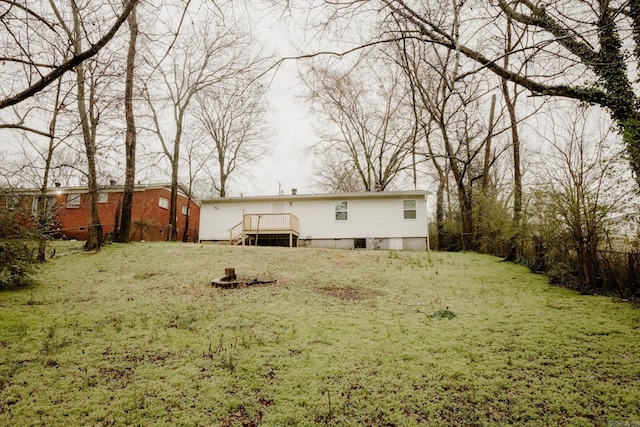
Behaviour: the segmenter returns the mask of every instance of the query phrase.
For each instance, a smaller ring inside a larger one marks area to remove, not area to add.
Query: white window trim
[[[412,221],[416,221],[417,219],[417,201],[414,199],[407,199],[403,200],[403,220]],[[413,209],[407,209],[405,206],[405,202],[408,202],[406,201],[411,201],[415,204],[414,205]],[[414,218],[407,218],[406,215],[407,212],[414,212]]]
[[[161,196],[159,198],[159,207],[163,209],[169,209],[169,199]],[[166,202],[163,202],[164,201]],[[165,205],[167,206],[164,206]]]
[[[98,203],[108,203],[108,192],[99,192],[98,195]]]
[[[67,200],[66,207],[69,208],[79,208],[81,203],[81,194],[78,194],[70,193],[68,194],[67,195]]]
[[[347,201],[336,201],[334,207],[334,220],[337,221],[348,221],[348,206],[349,202]],[[343,204],[341,203],[346,203],[345,209],[338,209],[338,204]],[[344,219],[338,218],[338,213],[342,213],[346,214]]]
[[[190,213],[190,208],[186,205],[182,205],[182,206],[181,210],[183,215],[189,215]]]

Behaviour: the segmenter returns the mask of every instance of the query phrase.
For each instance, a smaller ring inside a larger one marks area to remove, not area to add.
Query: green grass
[[[0,425],[239,425],[334,425],[345,426],[468,425],[640,425],[640,309],[603,297],[584,296],[547,285],[544,278],[493,257],[472,254],[231,247],[152,243],[107,246],[99,254],[86,254],[77,243],[58,246],[58,257],[40,268],[36,287],[0,293]],[[278,283],[219,291],[209,281],[224,274],[224,267],[234,267],[241,278],[276,279]]]

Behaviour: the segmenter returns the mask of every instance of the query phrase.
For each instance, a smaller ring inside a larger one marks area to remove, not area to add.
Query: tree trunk
[[[89,187],[90,202],[89,223],[88,237],[84,247],[86,251],[94,250],[99,251],[103,244],[103,230],[102,225],[100,222],[98,210],[98,197],[99,195],[97,187],[97,180],[94,172],[89,179],[90,182]],[[95,168],[95,162],[93,167]]]
[[[226,173],[225,152],[221,148],[223,147],[218,147],[218,152],[219,174],[219,197],[223,198],[226,197],[227,177]]]
[[[581,267],[581,277],[583,289],[588,292],[594,292],[598,287],[598,266],[596,245],[590,238],[585,238],[585,241],[577,242],[577,248],[578,256]]]
[[[177,202],[179,179],[179,170],[180,150],[184,115],[190,98],[195,91],[188,96],[188,98],[179,110],[176,119],[176,131],[174,140],[173,153],[171,160],[171,166],[172,170],[171,179],[171,189],[169,215],[169,233],[166,240],[173,241],[177,241],[178,239],[177,233],[180,231],[177,228]]]
[[[491,104],[489,118],[489,132],[486,139],[485,148],[483,168],[482,185],[482,190],[485,196],[487,195],[487,192],[491,182],[490,181],[489,175],[491,163],[491,153],[494,122],[496,99],[496,95],[494,94],[492,95]]]
[[[37,260],[42,262],[46,260],[46,252],[47,232],[50,228],[52,219],[48,209],[46,200],[49,177],[55,144],[55,139],[54,137],[57,124],[57,120],[60,109],[61,80],[58,80],[58,83],[52,119],[49,124],[49,141],[45,166],[43,173],[43,179],[38,202],[38,223],[39,243],[38,247]]]
[[[86,251],[93,250],[100,250],[103,242],[102,227],[99,217],[98,208],[98,190],[95,157],[96,148],[95,145],[95,131],[98,123],[90,118],[86,103],[86,87],[84,63],[80,63],[76,68],[77,96],[78,109],[81,125],[87,161],[87,172],[88,188],[90,197],[89,214],[88,237],[84,247]],[[81,52],[81,33],[79,11],[74,6],[73,10],[74,24],[74,47],[76,52]]]
[[[190,213],[191,215],[190,208],[191,200],[192,200],[191,196],[191,192],[189,192],[187,204],[187,208],[185,222],[185,227],[183,232],[182,241],[186,243],[189,239]]]
[[[436,225],[437,229],[438,249],[443,251],[445,248],[445,240],[444,217],[444,202],[445,184],[444,179],[440,177],[436,194]]]
[[[171,191],[170,200],[169,225],[169,232],[167,238],[168,241],[177,241],[177,199],[178,187],[179,143],[176,141],[173,160],[172,169]]]
[[[492,247],[488,245],[495,242],[490,242],[490,236],[487,235],[488,227],[485,226],[485,219],[487,214],[487,210],[490,206],[489,203],[496,198],[491,190],[490,168],[491,169],[492,142],[494,126],[496,99],[496,95],[492,94],[489,117],[489,129],[485,141],[483,167],[481,186],[482,193],[480,203],[478,203],[477,226],[481,237],[486,239],[484,242],[487,247]],[[489,249],[490,253],[495,253],[495,249]]]
[[[118,232],[117,241],[125,243],[130,241],[131,235],[131,230],[134,188],[135,183],[136,141],[136,131],[135,118],[133,108],[133,95],[135,68],[136,45],[138,30],[135,5],[127,20],[129,25],[130,35],[129,45],[126,63],[125,97],[124,101],[126,126],[125,147],[126,164],[125,169],[125,179],[122,203],[122,209],[120,217],[120,226]]]
[[[502,84],[502,90],[510,121],[510,126],[512,142],[514,167],[513,173],[514,179],[513,225],[514,229],[514,234],[510,239],[506,257],[506,261],[515,261],[518,256],[520,241],[520,226],[522,210],[522,178],[520,166],[521,165],[520,154],[520,142],[517,124],[517,118],[515,108],[515,101],[511,98],[507,84],[507,81],[503,79]]]
[[[515,107],[516,105],[517,93],[515,88],[513,99],[510,93],[507,79],[501,78],[501,87],[509,118],[513,152],[514,199],[513,210],[513,224],[514,232],[508,243],[507,253],[505,259],[512,262],[518,259],[518,255],[521,237],[520,226],[522,207],[522,179],[520,165],[520,142],[518,128],[518,122]],[[504,68],[508,68],[509,64],[509,56],[515,47],[512,38],[512,22],[511,18],[507,16],[505,53],[503,63]]]
[[[474,226],[472,213],[473,201],[472,193],[470,189],[468,191],[463,184],[458,184],[458,195],[460,207],[462,231],[462,236],[461,240],[462,244],[462,250],[466,251],[475,249]]]

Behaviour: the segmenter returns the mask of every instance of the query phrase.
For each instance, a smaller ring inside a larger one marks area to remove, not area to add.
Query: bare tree
[[[190,237],[195,238],[195,236],[189,236],[189,230],[191,215],[191,210],[190,206],[194,196],[194,188],[196,185],[198,175],[202,170],[206,168],[207,163],[214,153],[210,150],[206,149],[202,150],[203,147],[208,147],[204,139],[190,138],[183,152],[183,161],[186,162],[188,171],[188,181],[187,188],[183,188],[187,198],[185,227],[183,231],[182,242],[188,242]]]
[[[85,62],[76,65],[77,104],[87,162],[87,181],[90,198],[90,214],[88,228],[88,236],[85,245],[85,250],[99,250],[103,243],[103,231],[98,212],[98,187],[96,161],[96,141],[99,116],[94,108],[95,92],[95,84],[89,84],[90,94],[86,93],[88,80],[85,71]],[[69,33],[69,37],[72,41],[74,52],[78,53],[82,51],[82,34],[80,12],[75,4],[72,4],[73,26]]]
[[[354,169],[364,191],[386,190],[402,172],[411,168],[410,162],[411,150],[416,135],[412,120],[407,118],[407,93],[393,68],[384,66],[384,70],[378,74],[370,68],[366,77],[357,67],[347,72],[332,71],[326,68],[312,68],[313,81],[307,83],[310,90],[309,99],[331,126],[321,131],[321,142],[312,149],[317,155],[332,150],[336,156],[330,162],[338,168]],[[326,174],[326,170],[320,174]]]
[[[249,61],[244,67],[243,75],[205,90],[198,95],[198,119],[209,141],[209,149],[213,155],[208,157],[216,162],[211,171],[212,184],[220,197],[226,197],[231,175],[241,171],[265,155],[268,148],[266,144],[269,135],[265,126],[265,88],[253,75],[261,61]]]
[[[630,189],[622,183],[625,175],[619,168],[623,157],[620,152],[610,140],[610,131],[606,124],[604,129],[593,125],[598,120],[580,110],[575,116],[566,113],[567,121],[557,117],[556,131],[549,141],[553,149],[548,158],[540,179],[545,189],[545,202],[546,209],[543,221],[559,224],[560,228],[568,233],[579,264],[579,275],[585,290],[594,291],[600,286],[598,282],[599,271],[597,251],[602,248],[607,222],[615,213],[620,211],[628,200]]]
[[[44,167],[42,171],[42,177],[38,202],[37,218],[39,238],[39,244],[37,258],[40,261],[45,261],[46,257],[46,242],[53,227],[54,221],[53,213],[48,204],[47,199],[47,193],[54,155],[58,146],[64,140],[56,138],[57,124],[59,114],[65,103],[67,94],[62,93],[63,81],[60,77],[56,89],[56,95],[48,128],[49,134],[47,147],[46,151],[41,154],[44,161]]]
[[[364,187],[356,169],[349,166],[340,152],[328,150],[316,155],[316,160],[318,164],[316,168],[316,184],[322,189],[329,192],[350,192],[363,191]]]
[[[150,109],[153,123],[152,130],[157,136],[161,144],[163,153],[170,165],[171,172],[170,225],[172,229],[169,236],[170,240],[176,240],[177,200],[180,167],[180,152],[185,124],[190,119],[189,114],[192,101],[197,93],[240,73],[243,53],[239,48],[241,36],[221,26],[199,28],[183,29],[182,33],[178,35],[171,49],[161,63],[151,63],[152,59],[147,59],[159,78],[156,83],[148,82],[143,94]]]
[[[34,128],[27,130],[21,130],[14,128],[12,136],[16,137],[17,152],[11,153],[11,147],[7,146],[3,147],[4,166],[0,167],[13,177],[15,185],[28,185],[39,190],[34,199],[33,209],[37,227],[38,251],[36,258],[40,261],[45,261],[47,241],[55,231],[56,221],[54,207],[48,189],[50,182],[59,182],[62,177],[59,165],[62,161],[62,151],[64,141],[72,134],[67,130],[62,130],[59,122],[64,114],[65,105],[68,104],[73,87],[70,82],[60,78],[55,86],[54,96],[51,100],[52,105],[41,104],[36,108],[29,110],[24,119],[31,115],[47,121],[46,128],[34,133]]]
[[[76,92],[77,120],[81,135],[85,165],[84,178],[88,187],[89,201],[88,236],[85,246],[85,250],[99,250],[103,242],[103,225],[100,220],[98,210],[99,185],[98,180],[98,150],[101,146],[98,130],[99,124],[107,119],[106,114],[113,106],[114,100],[110,91],[114,82],[122,78],[121,68],[113,63],[118,57],[102,49],[100,57],[78,63],[75,69],[75,84]],[[58,20],[57,24],[66,35],[73,56],[84,51],[85,44],[89,42],[86,27],[93,27],[100,28],[100,21],[85,21],[86,16],[94,16],[101,7],[109,7],[107,5],[81,4],[75,1],[55,4],[51,1],[51,6]],[[80,171],[79,165],[68,165]]]
[[[519,123],[516,108],[520,91],[518,86],[514,84],[512,89],[508,81],[504,76],[501,80],[501,86],[502,96],[505,104],[509,119],[509,125],[511,132],[511,139],[513,158],[513,223],[515,232],[510,241],[506,256],[507,261],[515,261],[518,257],[520,242],[523,192],[522,183],[521,160],[521,141],[519,129]],[[509,68],[509,64],[510,54],[515,50],[521,46],[524,32],[514,35],[514,30],[512,21],[507,19],[504,37],[505,49],[505,54],[503,60],[503,68]]]
[[[3,55],[0,59],[4,64],[0,75],[2,83],[0,105],[1,109],[23,102],[44,89],[69,71],[73,70],[85,61],[93,57],[110,42],[126,19],[138,0],[130,0],[124,3],[121,10],[114,8],[112,21],[104,32],[97,31],[95,26],[90,32],[85,26],[81,31],[88,39],[86,44],[90,47],[79,50],[69,45],[66,30],[60,31],[60,22],[63,20],[54,1],[44,2],[14,1],[2,0],[0,4],[1,25],[5,28],[1,32],[0,43],[3,49]],[[84,7],[84,22],[89,22],[89,16],[100,15],[101,20],[109,19],[103,14],[108,10],[100,7],[89,9]],[[71,47],[74,55],[68,56],[66,50]],[[81,8],[80,2],[74,2],[74,7]],[[51,45],[57,46],[53,49],[46,48]]]
[[[136,49],[138,33],[138,25],[135,5],[127,19],[129,30],[129,42],[126,62],[124,103],[126,127],[125,140],[125,179],[117,240],[120,242],[129,242],[131,237],[131,229],[133,202],[133,197],[135,181],[136,157],[137,132],[136,128],[133,101]]]
[[[474,183],[483,182],[488,185],[488,172],[497,155],[493,154],[488,143],[497,132],[494,128],[492,113],[487,114],[480,106],[486,93],[492,87],[481,84],[482,76],[478,74],[465,75],[460,53],[445,49],[426,49],[422,43],[406,38],[398,44],[401,57],[399,61],[403,68],[413,92],[414,113],[421,124],[427,145],[426,155],[431,158],[438,173],[439,183],[437,202],[437,221],[443,221],[444,202],[443,193],[450,170],[455,182],[460,215],[462,249],[466,250],[475,249],[474,198]],[[450,24],[454,27],[450,31],[455,34],[460,23],[454,16],[459,16],[460,10],[454,4],[449,12],[453,18]],[[441,241],[444,229],[443,224],[438,224]],[[446,159],[447,167],[437,158]],[[490,121],[486,122],[486,115],[490,115]]]
[[[566,98],[601,106],[607,110],[620,129],[625,143],[627,156],[640,186],[640,99],[633,83],[637,80],[638,66],[632,66],[629,56],[636,65],[640,60],[640,6],[636,0],[630,1],[600,0],[589,2],[577,0],[541,3],[527,0],[484,2],[469,0],[455,3],[461,9],[458,18],[447,14],[453,1],[445,0],[419,3],[402,0],[378,0],[381,7],[397,22],[403,23],[405,30],[399,34],[381,34],[379,41],[409,37],[431,45],[442,46],[464,56],[479,66],[527,89],[536,95]],[[494,22],[502,28],[508,19],[526,34],[520,47],[507,52],[495,48],[490,32],[477,31],[485,25]],[[450,25],[453,19],[460,19],[458,27]],[[353,1],[354,9],[362,3]],[[508,62],[502,60],[505,55],[509,56]]]

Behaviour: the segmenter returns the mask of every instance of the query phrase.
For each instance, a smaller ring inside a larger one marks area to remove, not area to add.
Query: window
[[[347,220],[348,218],[348,202],[346,201],[340,201],[335,203],[335,219],[340,221]]]
[[[404,219],[416,219],[417,217],[416,206],[416,200],[403,200]]]
[[[56,201],[55,196],[51,196],[47,195],[46,198],[45,208],[46,210],[46,215],[50,215],[54,212]],[[39,213],[39,206],[40,196],[34,196],[32,204],[32,214],[36,217]]]
[[[80,194],[68,194],[67,197],[67,207],[70,208],[76,208],[80,206],[81,196]]]
[[[100,192],[98,195],[98,203],[107,203],[108,201],[108,193],[106,192]]]
[[[7,209],[11,210],[16,208],[20,206],[20,200],[19,196],[12,194],[7,194],[5,197],[5,205]]]
[[[160,197],[159,200],[159,205],[161,208],[168,209],[169,207],[169,199],[162,197]]]
[[[189,208],[185,205],[183,205],[182,208],[182,214],[185,215],[189,215],[190,213],[190,208]]]

